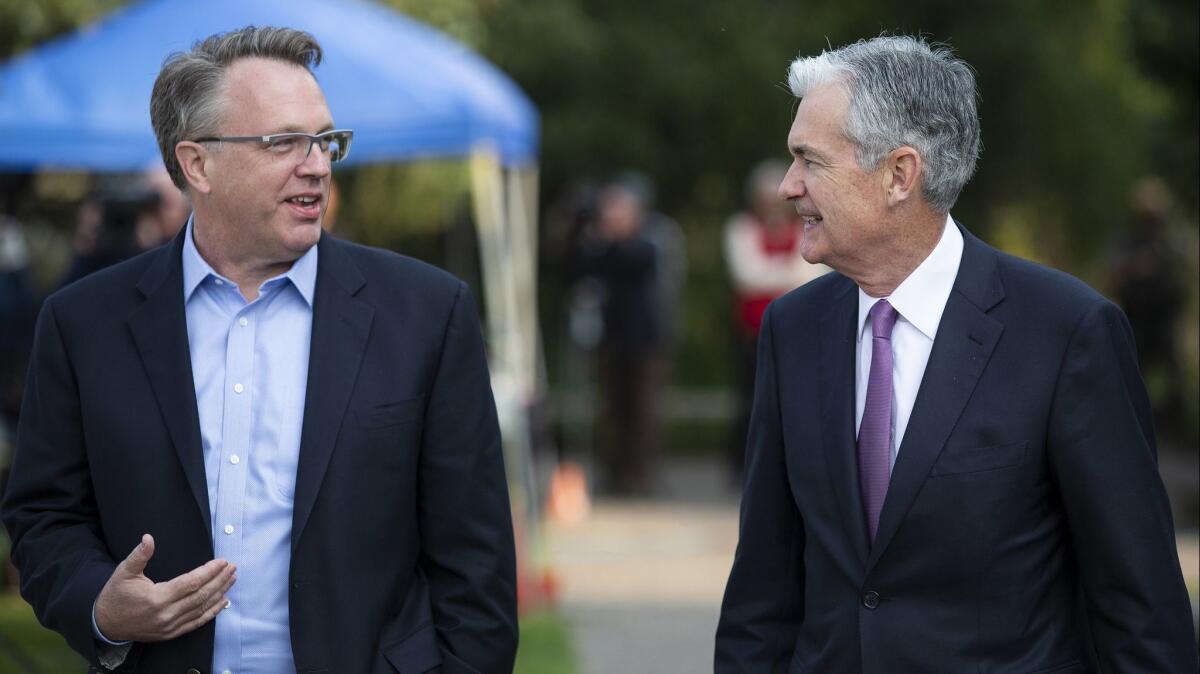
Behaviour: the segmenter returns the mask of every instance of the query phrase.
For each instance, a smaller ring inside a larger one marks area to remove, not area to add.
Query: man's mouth
[[[303,218],[310,219],[315,219],[319,217],[321,212],[321,194],[305,194],[293,196],[284,201],[292,208],[292,210]]]

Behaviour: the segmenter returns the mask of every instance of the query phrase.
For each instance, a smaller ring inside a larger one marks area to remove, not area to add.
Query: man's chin
[[[807,246],[802,243],[799,251],[802,258],[807,262],[811,264],[824,264],[826,259],[825,251],[821,250],[820,246],[810,245]]]
[[[285,248],[299,257],[318,243],[323,231],[320,225],[320,220],[312,222],[307,222],[294,225],[286,232],[283,242]]]

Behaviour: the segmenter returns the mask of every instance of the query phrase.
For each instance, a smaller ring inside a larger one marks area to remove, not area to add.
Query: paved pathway
[[[652,501],[599,501],[585,522],[571,526],[549,524],[546,531],[546,547],[561,582],[562,611],[572,626],[582,674],[693,674],[712,670],[713,640],[722,592],[731,564],[737,536],[737,500],[714,463],[672,465],[667,486],[668,498]]]
[[[684,463],[671,466],[665,498],[653,501],[600,501],[594,505],[590,517],[577,525],[547,524],[545,546],[561,584],[561,609],[572,628],[582,674],[694,674],[712,671],[713,639],[723,587],[728,574],[737,537],[737,499],[715,463]],[[1200,542],[1194,530],[1179,535],[1180,557],[1195,610],[1200,582]]]

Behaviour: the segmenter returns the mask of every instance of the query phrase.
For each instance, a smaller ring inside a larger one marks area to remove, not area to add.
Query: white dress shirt
[[[963,248],[963,236],[948,214],[941,239],[923,262],[886,298],[873,298],[859,287],[858,337],[856,369],[856,429],[861,427],[872,360],[872,328],[867,318],[871,307],[881,299],[887,299],[900,315],[892,331],[893,362],[892,437],[890,452],[890,466],[894,467],[898,449],[902,442],[945,307],[959,269]]]

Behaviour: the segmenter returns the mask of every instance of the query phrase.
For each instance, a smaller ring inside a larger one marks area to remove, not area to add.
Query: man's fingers
[[[172,637],[187,633],[203,625],[212,620],[223,610],[227,607],[229,602],[227,594],[237,578],[231,572],[227,577],[224,573],[219,577],[224,581],[217,592],[207,596],[207,601],[198,610],[190,611],[179,618],[171,628]]]
[[[122,562],[120,566],[123,567],[124,571],[133,576],[138,576],[143,574],[146,566],[154,553],[155,547],[153,537],[148,533],[143,535],[141,541]]]
[[[205,564],[175,578],[160,584],[164,592],[164,599],[169,603],[175,603],[197,592],[229,566],[227,561],[219,559],[210,561]]]
[[[224,608],[227,601],[226,597],[222,594],[217,596],[217,601],[213,602],[201,615],[185,623],[170,633],[167,638],[172,639],[195,630],[213,620]]]
[[[184,599],[191,609],[188,613],[194,615],[207,611],[214,597],[218,597],[222,595],[232,586],[235,573],[235,566],[230,564],[205,584],[200,590],[190,597]]]
[[[231,588],[236,578],[234,565],[229,565],[194,593],[181,597],[165,609],[165,613],[169,618],[165,626],[167,630],[173,631],[201,616],[217,603],[224,604],[224,596]]]

